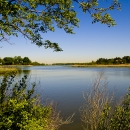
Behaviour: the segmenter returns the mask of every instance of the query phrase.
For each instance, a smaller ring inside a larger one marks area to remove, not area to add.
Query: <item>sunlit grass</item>
[[[18,68],[10,67],[8,67],[0,66],[0,74],[6,74],[4,73],[14,71],[17,72],[18,70]]]

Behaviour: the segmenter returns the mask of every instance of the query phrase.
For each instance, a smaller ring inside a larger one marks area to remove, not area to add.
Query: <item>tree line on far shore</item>
[[[0,58],[0,65],[46,65],[43,63],[39,63],[35,61],[36,62],[33,62],[27,57],[22,58],[21,56],[16,56],[14,57],[6,57],[2,58],[4,59]]]
[[[109,59],[105,58],[99,58],[96,62],[96,64],[103,64],[107,65],[112,64],[129,64],[130,62],[130,56],[125,56],[121,58],[119,57]]]
[[[111,58],[107,59],[108,58],[100,58],[95,61],[94,61],[87,63],[55,63],[52,65],[109,65],[124,64],[130,64],[130,56],[123,56],[125,57],[120,58],[122,57]]]
[[[122,57],[111,58],[107,59],[108,58],[100,58],[95,61],[94,61],[87,63],[54,63],[51,65],[109,65],[124,64],[130,64],[130,56],[123,56],[125,57],[120,58]],[[16,56],[14,57],[6,57],[2,58],[4,59],[0,58],[0,65],[48,65],[44,63],[38,63],[37,61],[33,62],[27,57],[22,58],[21,56]]]

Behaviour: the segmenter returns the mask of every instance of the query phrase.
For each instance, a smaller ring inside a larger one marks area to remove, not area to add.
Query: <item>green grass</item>
[[[19,70],[17,68],[9,67],[4,67],[0,66],[0,74],[3,74],[13,71],[17,72]]]

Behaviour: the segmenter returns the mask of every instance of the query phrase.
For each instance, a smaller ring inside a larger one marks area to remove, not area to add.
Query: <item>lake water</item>
[[[75,115],[73,119],[73,123],[68,125],[64,125],[59,129],[62,130],[82,130],[82,126],[81,126],[79,110],[80,106],[84,103],[83,95],[82,93],[86,91],[89,87],[90,89],[92,85],[93,74],[94,75],[102,71],[104,72],[104,76],[107,76],[108,86],[109,91],[113,91],[115,86],[117,90],[115,96],[118,98],[126,93],[127,89],[130,85],[130,68],[102,68],[79,68],[63,66],[33,66],[31,67],[21,67],[22,71],[18,76],[19,77],[23,76],[23,74],[28,74],[30,79],[30,83],[35,81],[39,84],[36,90],[37,93],[41,94],[42,99],[43,97],[43,102],[45,102],[47,98],[51,101],[52,100],[56,103],[58,103],[57,110],[61,112],[61,116],[65,118],[75,113]]]

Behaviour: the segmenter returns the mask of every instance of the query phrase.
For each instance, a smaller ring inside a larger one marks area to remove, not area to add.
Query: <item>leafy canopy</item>
[[[84,13],[89,12],[92,18],[92,23],[101,22],[102,24],[106,24],[110,27],[115,25],[115,22],[107,12],[110,10],[119,9],[120,11],[120,3],[118,3],[118,0],[111,0],[112,4],[109,7],[105,8],[100,8],[99,5],[99,1],[97,0],[0,0],[0,41],[4,41],[2,40],[8,41],[7,37],[12,35],[18,37],[18,34],[22,34],[25,38],[29,39],[33,43],[39,46],[43,46],[46,48],[53,48],[55,52],[56,51],[62,51],[62,50],[58,45],[57,43],[52,43],[51,41],[47,40],[43,43],[42,33],[46,33],[49,31],[55,31],[55,27],[61,28],[65,30],[66,33],[74,34],[73,29],[74,27],[78,27],[79,20],[76,15],[77,15],[77,13],[73,6],[74,3],[77,3]]]

